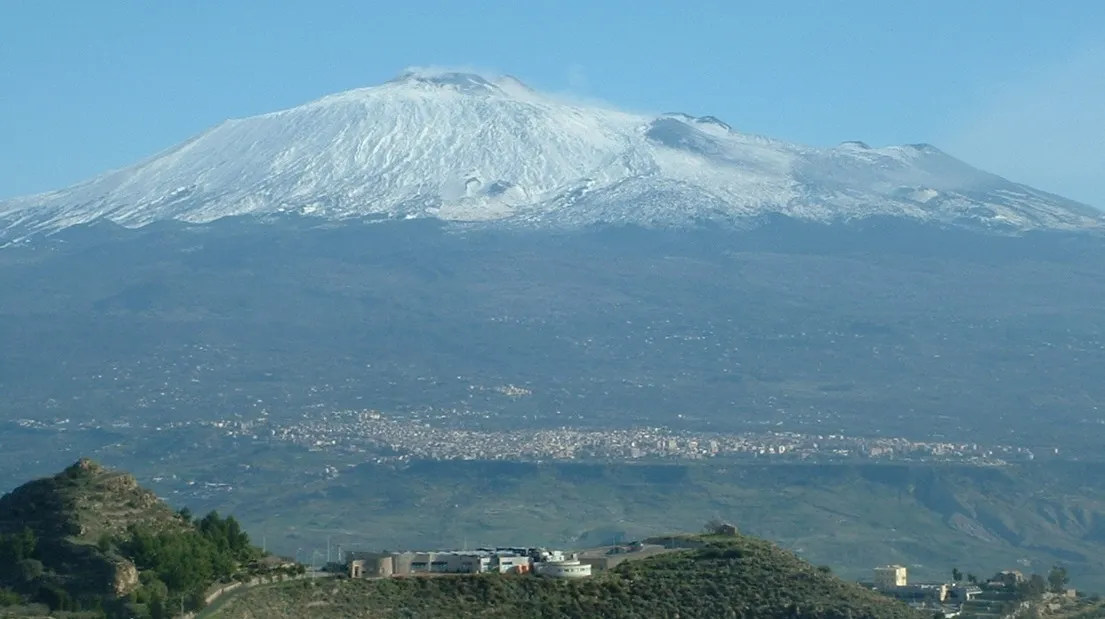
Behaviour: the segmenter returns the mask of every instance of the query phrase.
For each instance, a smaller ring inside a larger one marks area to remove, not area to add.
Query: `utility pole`
[[[327,565],[331,564],[331,537],[333,536],[327,535]]]

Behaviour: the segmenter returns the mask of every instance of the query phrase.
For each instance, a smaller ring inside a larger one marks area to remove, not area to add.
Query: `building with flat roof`
[[[879,588],[880,593],[907,602],[942,604],[948,599],[949,590],[946,584],[938,583],[930,584],[910,584],[894,587]]]
[[[874,573],[874,584],[876,588],[886,590],[901,587],[905,587],[908,583],[907,568],[900,565],[889,565],[875,568]]]
[[[402,552],[385,553],[363,552],[350,552],[346,554],[346,567],[350,578],[398,576],[417,574],[499,573],[510,574],[530,573],[536,565],[556,563],[574,559],[566,556],[562,551],[539,548],[483,548],[469,551]],[[575,574],[582,570],[573,569],[563,572]],[[589,576],[591,569],[588,565],[586,571]]]

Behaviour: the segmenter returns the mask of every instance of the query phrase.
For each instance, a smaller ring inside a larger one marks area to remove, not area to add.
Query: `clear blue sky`
[[[536,88],[595,98],[638,111],[681,111],[718,116],[738,129],[820,146],[855,138],[877,145],[929,141],[979,166],[1105,208],[1105,3],[1100,0],[946,0],[667,1],[651,0],[467,1],[207,0],[140,2],[73,0],[0,0],[0,198],[58,188],[160,151],[228,117],[241,117],[295,105],[328,93],[383,82],[410,65],[471,66],[510,72]]]

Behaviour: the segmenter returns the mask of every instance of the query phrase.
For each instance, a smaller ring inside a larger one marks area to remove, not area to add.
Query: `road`
[[[198,613],[192,616],[192,619],[212,619],[218,616],[221,609],[231,600],[246,592],[250,592],[262,588],[276,587],[297,580],[320,578],[330,578],[335,577],[339,574],[319,572],[313,574],[309,571],[306,575],[275,582],[244,585],[230,591],[220,596]]]

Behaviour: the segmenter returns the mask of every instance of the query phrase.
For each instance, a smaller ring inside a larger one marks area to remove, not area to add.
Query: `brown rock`
[[[139,582],[139,574],[134,564],[125,559],[120,559],[115,565],[115,569],[112,584],[112,591],[115,597],[123,597],[129,594],[138,588]]]
[[[79,470],[89,472],[98,472],[102,470],[101,466],[91,459],[86,457],[81,457],[74,466]]]

